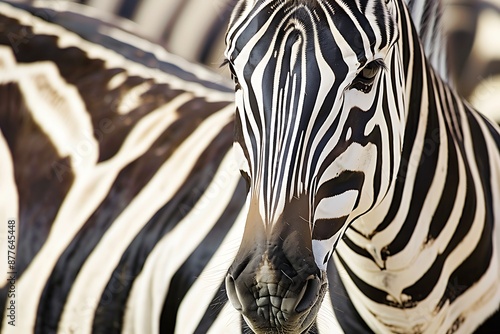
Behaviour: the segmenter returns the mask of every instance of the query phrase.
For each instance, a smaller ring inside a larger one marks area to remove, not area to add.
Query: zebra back
[[[5,311],[2,321],[2,333],[92,332],[99,333],[138,332],[205,332],[209,328],[240,328],[239,322],[216,321],[219,315],[233,312],[223,308],[226,298],[221,286],[226,270],[242,229],[239,214],[245,202],[245,190],[230,156],[233,130],[233,93],[227,82],[212,72],[178,58],[114,25],[95,18],[54,8],[21,6],[17,9],[2,2],[0,6],[0,140],[2,197],[1,218],[15,224],[15,263],[9,264],[5,256],[1,260],[2,273],[14,272],[14,286],[2,279],[0,301]],[[8,225],[1,223],[0,249],[7,249]],[[9,323],[10,305],[15,305],[14,327]]]

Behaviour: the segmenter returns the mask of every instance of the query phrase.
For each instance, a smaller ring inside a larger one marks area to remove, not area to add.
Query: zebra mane
[[[450,83],[450,79],[447,61],[447,40],[444,32],[444,28],[442,20],[442,0],[405,0],[412,17],[413,22],[418,33],[426,55],[431,64],[442,79]]]

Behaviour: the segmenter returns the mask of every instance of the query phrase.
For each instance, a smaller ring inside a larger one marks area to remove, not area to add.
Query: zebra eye
[[[385,68],[385,65],[382,60],[378,59],[367,64],[360,72],[356,77],[350,87],[351,88],[356,89],[365,93],[370,92],[375,78],[381,68]]]
[[[364,80],[373,80],[376,75],[377,74],[380,67],[374,62],[370,62],[367,66],[365,66],[361,72],[361,75]]]

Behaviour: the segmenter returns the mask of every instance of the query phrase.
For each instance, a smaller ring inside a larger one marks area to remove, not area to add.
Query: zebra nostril
[[[234,278],[233,279],[232,275],[228,274],[226,277],[225,282],[227,294],[229,300],[235,309],[239,311],[242,311],[243,309],[242,305],[238,297],[238,295],[236,289]]]
[[[319,279],[315,276],[310,276],[307,280],[299,296],[297,305],[294,310],[298,313],[301,313],[305,311],[310,309],[317,301],[319,297],[320,291],[320,287],[321,287]]]

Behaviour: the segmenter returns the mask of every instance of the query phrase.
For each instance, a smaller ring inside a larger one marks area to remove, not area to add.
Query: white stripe
[[[318,205],[314,213],[314,220],[340,218],[351,214],[354,205],[358,196],[359,192],[358,190],[350,190],[335,196],[323,198]]]
[[[197,55],[201,52],[200,47],[204,45],[207,36],[213,24],[223,15],[222,10],[227,4],[228,0],[189,0],[182,0],[187,2],[181,13],[175,19],[175,24],[171,32],[171,37],[168,42],[168,47],[173,49],[179,55],[191,60],[195,60],[193,56]],[[162,23],[165,25],[165,14],[160,17]],[[155,17],[150,13],[147,18],[148,21]],[[156,29],[156,31],[163,32],[163,29]],[[156,13],[159,10],[155,8]],[[154,3],[158,6],[158,2]]]
[[[15,57],[11,48],[6,46],[0,46],[0,69],[3,69],[2,70],[0,78],[0,81],[3,76],[4,71],[15,66],[16,62]]]
[[[133,18],[144,31],[147,37],[153,40],[158,40],[160,39],[165,28],[166,23],[174,19],[173,15],[176,14],[177,7],[180,6],[180,1],[171,1],[140,1],[142,2],[138,8]]]
[[[334,308],[332,301],[330,297],[329,292],[327,292],[321,307],[318,313],[317,320],[317,327],[320,334],[343,334],[344,332],[341,327],[335,315]]]

